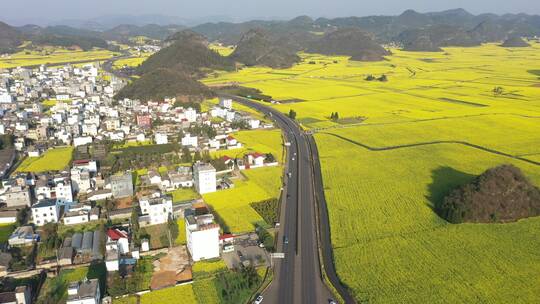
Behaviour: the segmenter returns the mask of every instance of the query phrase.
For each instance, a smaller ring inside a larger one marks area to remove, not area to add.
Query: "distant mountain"
[[[175,34],[167,39],[170,45],[164,48],[144,61],[139,67],[137,71],[140,75],[160,68],[173,69],[197,77],[202,76],[206,70],[234,70],[234,62],[228,58],[221,56],[216,52],[209,49],[207,40],[201,35],[189,30],[185,30]]]
[[[423,32],[418,39],[417,45],[424,45],[420,49],[430,48],[434,51],[442,46],[437,40],[446,41],[446,44],[455,42],[459,45],[469,45],[476,41],[485,42],[496,42],[502,40],[510,34],[516,34],[520,36],[529,36],[540,35],[540,16],[520,14],[508,14],[500,16],[492,14],[474,15],[462,9],[455,9],[440,12],[420,13],[412,10],[408,10],[397,16],[372,16],[360,17],[320,18],[313,20],[305,15],[288,21],[265,21],[257,20],[240,23],[221,22],[217,23],[208,23],[197,26],[191,29],[208,37],[210,41],[218,41],[228,44],[236,44],[241,38],[243,33],[255,28],[264,29],[272,35],[281,35],[285,33],[312,32],[327,32],[342,28],[358,28],[373,35],[376,41],[382,43],[395,42],[403,32],[408,32],[414,30],[436,29],[435,34],[441,31],[445,35],[444,39],[434,39],[437,37],[425,37],[430,32]],[[453,34],[446,32],[452,28],[460,28],[466,35],[457,32]]]
[[[0,53],[4,53],[13,52],[23,41],[23,37],[19,31],[5,23],[0,22]]]
[[[108,47],[107,41],[103,38],[102,33],[94,31],[75,28],[63,25],[59,26],[40,27],[36,25],[25,25],[16,29],[25,35],[25,39],[30,41],[35,44],[44,45],[51,45],[67,47],[77,46],[85,50],[89,50],[95,47],[104,48]]]
[[[320,39],[312,43],[306,52],[317,53],[328,55],[338,55],[351,56],[351,59],[363,61],[376,61],[383,60],[385,55],[390,55],[390,52],[374,41],[369,34],[356,28],[343,28],[326,34]]]
[[[271,21],[255,20],[242,23],[218,22],[220,23],[206,23],[193,27],[192,30],[206,36],[211,41],[219,41],[225,44],[232,45],[236,45],[240,40],[244,34],[253,29],[259,29],[267,31],[272,37],[283,37],[289,35],[297,35],[300,33],[306,34],[312,32],[316,32],[321,31],[321,27],[314,22],[314,20],[307,16],[300,16],[288,21]]]
[[[238,43],[236,48],[230,57],[234,60],[245,64],[249,66],[256,66],[254,65],[266,66],[274,68],[287,68],[300,61],[300,57],[296,53],[296,49],[283,39],[273,39],[266,31],[259,29],[253,29],[244,34]]]
[[[204,85],[189,75],[173,69],[166,69],[160,68],[144,74],[140,78],[123,88],[115,97],[117,99],[129,98],[134,99],[139,99],[144,101],[153,100],[160,100],[169,97],[176,97],[188,101],[200,101],[213,96],[213,93]]]
[[[529,47],[530,45],[520,37],[518,36],[512,36],[504,41],[501,45],[503,47]]]
[[[540,215],[540,190],[532,184],[523,174],[520,169],[512,165],[503,165],[486,171],[470,183],[460,186],[452,191],[437,208],[438,214],[449,222],[454,223],[471,222],[476,223],[505,222],[516,221],[523,218],[531,217]]]
[[[466,31],[459,27],[446,25],[436,25],[425,28],[409,30],[403,32],[398,36],[397,40],[402,43],[404,50],[411,51],[441,51],[441,47],[452,46],[470,47],[480,45],[481,41],[476,39],[471,33]]]
[[[501,25],[491,19],[483,21],[473,28],[470,32],[472,38],[478,41],[485,42],[493,42],[500,41],[504,40],[506,36],[506,32]]]
[[[140,36],[144,36],[152,39],[161,40],[165,39],[176,32],[183,30],[186,27],[179,25],[169,25],[163,26],[155,24],[150,24],[142,26],[123,24],[125,25],[120,25],[113,28],[104,32],[103,31],[103,36],[111,40],[126,40],[130,37]]]

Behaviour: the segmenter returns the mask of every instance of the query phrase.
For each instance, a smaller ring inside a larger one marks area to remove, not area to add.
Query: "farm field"
[[[235,158],[251,152],[268,153],[272,153],[279,163],[283,161],[283,147],[281,131],[277,129],[271,130],[256,130],[240,131],[231,135],[244,145],[242,148],[236,149],[217,151],[211,153],[212,157],[217,157],[228,156],[232,158]]]
[[[259,89],[276,100],[289,102],[272,106],[284,112],[294,109],[297,113],[297,121],[314,132],[320,155],[326,197],[328,204],[336,267],[341,280],[349,287],[359,302],[388,303],[534,303],[540,291],[540,258],[537,253],[540,249],[540,218],[531,218],[508,224],[449,224],[434,213],[433,208],[452,188],[470,181],[488,168],[507,163],[515,164],[539,187],[540,179],[540,79],[534,71],[540,70],[540,44],[536,43],[532,47],[519,49],[503,48],[493,44],[470,48],[446,48],[440,53],[416,53],[392,50],[393,54],[380,62],[353,62],[344,57],[301,54],[304,62],[285,70],[255,67],[206,79],[207,84],[238,82],[242,85]],[[387,82],[363,80],[369,75],[380,76],[384,74],[389,78]],[[330,120],[331,112],[339,112],[339,120]],[[502,87],[502,93],[494,93],[496,87]]]
[[[87,61],[98,61],[110,59],[118,54],[108,50],[98,49],[90,51],[74,51],[58,47],[53,48],[51,47],[42,52],[43,51],[23,51],[16,53],[4,58],[0,58],[0,69],[5,68],[13,68],[21,66],[30,66],[46,64],[49,65],[60,64],[72,62]]]
[[[153,54],[150,53],[142,53],[140,56],[122,59],[121,59],[114,61],[113,66],[114,69],[120,69],[127,66],[128,67],[137,67],[141,64],[149,57]]]
[[[16,171],[21,172],[35,172],[54,171],[58,171],[63,169],[68,166],[71,161],[72,157],[73,147],[64,147],[62,148],[56,148],[47,150],[42,156],[38,157],[26,157],[16,170]]]
[[[227,232],[231,232],[236,234],[255,230],[253,225],[265,223],[262,218],[250,205],[250,203],[278,197],[281,177],[281,167],[267,167],[243,171],[247,180],[234,180],[234,188],[206,194],[203,195],[204,200],[211,205],[214,210],[223,221],[226,227],[221,226]]]
[[[139,303],[142,304],[165,303],[176,304],[198,304],[191,284],[187,284],[154,291],[141,295]]]

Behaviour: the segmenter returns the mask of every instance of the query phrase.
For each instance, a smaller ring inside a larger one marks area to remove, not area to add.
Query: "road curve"
[[[312,136],[303,132],[295,122],[282,113],[272,108],[242,97],[226,94],[218,94],[223,97],[228,98],[257,110],[272,118],[283,131],[285,138],[289,142],[287,166],[281,205],[280,226],[277,238],[277,251],[285,254],[285,259],[274,259],[274,279],[272,283],[263,294],[264,298],[263,303],[301,303],[312,304],[317,303],[328,304],[333,297],[331,292],[326,285],[321,272],[322,267],[328,279],[346,303],[355,303],[354,299],[347,290],[340,282],[334,268],[328,216],[318,154],[315,142]],[[319,259],[319,246],[322,250],[323,268]]]

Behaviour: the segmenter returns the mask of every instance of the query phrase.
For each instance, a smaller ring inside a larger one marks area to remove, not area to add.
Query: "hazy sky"
[[[241,20],[255,17],[264,18],[289,18],[294,16],[307,14],[313,17],[360,16],[379,14],[386,15],[390,14],[394,15],[410,8],[421,12],[441,10],[462,7],[475,14],[489,12],[500,14],[525,12],[531,14],[540,14],[540,0],[396,0],[325,0],[194,0],[190,1],[180,0],[64,0],[0,0],[0,19],[8,21],[13,20],[24,21],[28,23],[38,23],[50,20],[75,19],[89,19],[96,16],[127,14],[131,15],[162,14],[192,19],[210,16],[226,16]]]

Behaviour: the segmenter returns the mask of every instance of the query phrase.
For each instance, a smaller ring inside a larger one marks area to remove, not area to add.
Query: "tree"
[[[202,160],[202,156],[200,152],[201,151],[196,151],[194,155],[194,160],[195,162],[200,161]]]
[[[296,118],[297,114],[294,110],[290,109],[289,114],[288,113],[289,118],[293,119],[294,121]]]
[[[182,151],[182,156],[181,158],[183,163],[192,163],[193,159],[191,153],[189,149],[190,148],[184,147]]]
[[[138,207],[134,207],[132,208],[131,221],[132,235],[133,241],[135,244],[140,245],[139,226],[139,221],[138,223],[139,216]]]
[[[384,74],[377,79],[381,82],[387,82],[388,80],[386,75]]]
[[[375,77],[373,75],[369,74],[365,79],[367,81],[371,81],[375,80]]]

